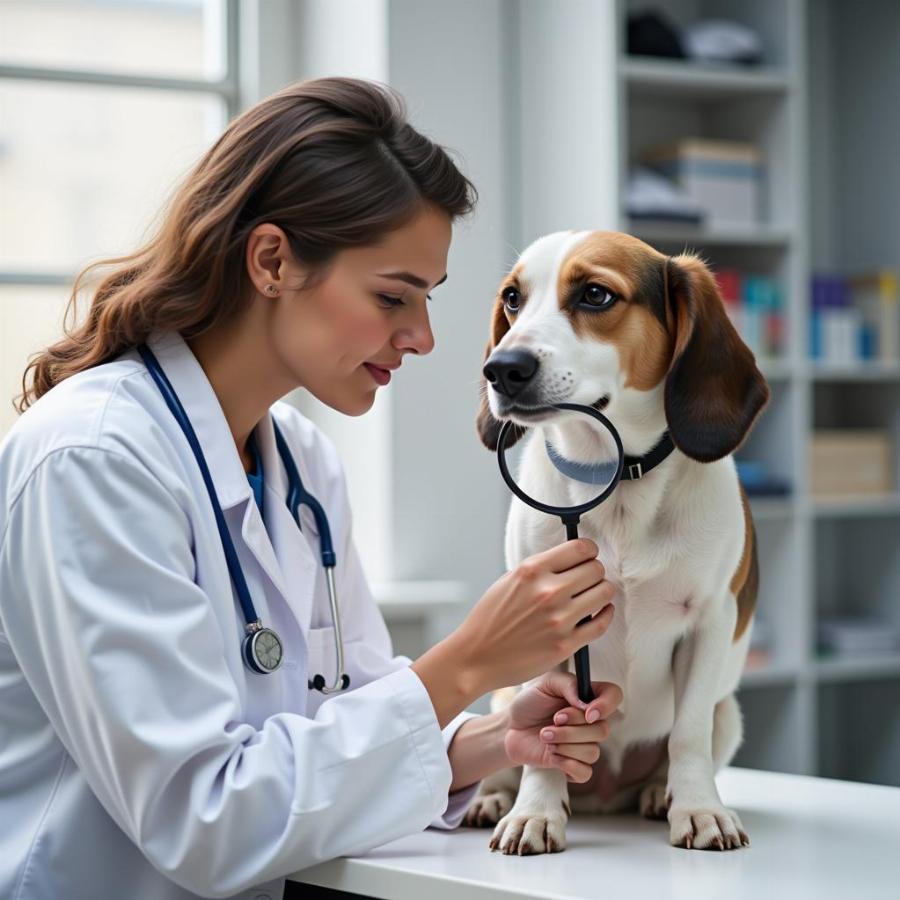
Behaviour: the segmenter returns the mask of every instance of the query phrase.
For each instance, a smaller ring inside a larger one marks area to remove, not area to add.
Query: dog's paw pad
[[[736,813],[720,806],[707,809],[696,810],[674,807],[669,809],[668,816],[670,827],[670,843],[674,846],[697,849],[728,850],[750,845],[749,838]]]
[[[497,824],[490,843],[491,850],[498,850],[507,855],[530,855],[563,851],[566,845],[565,832],[566,818],[561,816],[524,815],[507,815]]]
[[[640,794],[639,805],[640,814],[646,818],[657,820],[666,820],[670,802],[666,794],[666,786],[662,783],[651,783],[644,786]]]
[[[513,804],[513,795],[506,791],[497,791],[476,796],[471,803],[466,813],[462,825],[470,827],[488,827],[496,825],[510,810]]]

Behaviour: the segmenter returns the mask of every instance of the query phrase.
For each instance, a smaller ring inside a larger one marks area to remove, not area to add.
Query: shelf
[[[863,656],[825,657],[817,659],[814,666],[814,670],[819,681],[840,682],[900,677],[900,652],[892,654],[879,654]]]
[[[900,515],[900,494],[895,493],[888,495],[871,496],[861,495],[850,495],[831,498],[821,497],[810,497],[810,511],[816,518],[857,518]]]
[[[888,363],[873,361],[850,364],[830,364],[813,361],[807,363],[806,372],[813,381],[830,382],[900,381],[900,363]]]
[[[635,94],[650,96],[678,97],[686,99],[725,99],[736,96],[763,96],[784,94],[789,88],[789,79],[783,70],[769,67],[740,67],[665,60],[649,57],[632,56],[621,59],[619,67],[620,76]]]
[[[791,497],[766,497],[762,496],[756,497],[750,495],[748,498],[754,521],[776,521],[790,518],[795,512],[795,503]]]
[[[799,672],[795,667],[774,664],[770,664],[760,668],[746,671],[742,675],[738,689],[761,687],[765,687],[791,684],[798,680]]]
[[[705,246],[730,247],[738,247],[754,249],[786,248],[790,242],[790,232],[786,228],[762,224],[757,225],[710,228],[635,220],[625,217],[623,230],[652,245],[656,243],[681,248],[697,248]]]
[[[788,771],[815,772],[869,780],[899,778],[900,652],[860,657],[818,656],[809,641],[812,624],[827,616],[893,614],[900,591],[900,482],[889,496],[814,497],[808,493],[808,444],[817,427],[882,428],[899,440],[900,361],[835,364],[809,358],[804,342],[809,321],[807,293],[811,271],[831,271],[837,247],[846,259],[881,259],[888,266],[896,247],[884,235],[890,235],[890,194],[882,190],[887,169],[871,162],[873,142],[895,147],[897,129],[885,129],[877,110],[890,102],[890,79],[878,81],[866,63],[874,38],[884,38],[872,59],[891,59],[884,9],[866,18],[864,30],[838,0],[809,3],[762,0],[735,5],[727,0],[710,0],[701,10],[707,15],[733,15],[737,7],[766,40],[767,66],[743,67],[624,55],[628,34],[620,35],[616,72],[619,134],[618,226],[669,255],[694,251],[715,268],[731,268],[775,279],[785,294],[785,334],[791,341],[783,357],[756,360],[773,393],[765,418],[750,433],[740,455],[765,462],[795,490],[791,495],[748,498],[757,531],[760,563],[759,611],[770,628],[767,663],[744,673],[739,683],[746,739],[738,755],[743,764]],[[628,167],[661,147],[689,137],[752,142],[766,161],[760,199],[763,221],[751,226],[723,227],[627,216]],[[815,75],[843,58],[850,37],[853,92]],[[805,162],[809,144],[833,141],[839,133],[845,152],[811,168]],[[672,0],[662,0],[658,7],[678,24],[693,17],[694,8]],[[621,23],[643,8],[642,0],[618,0]],[[862,110],[853,99],[875,89],[881,102]],[[890,25],[900,25],[900,11],[891,8]]]

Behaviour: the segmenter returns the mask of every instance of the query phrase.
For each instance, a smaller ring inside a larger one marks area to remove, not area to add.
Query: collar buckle
[[[643,468],[641,462],[631,463],[628,467],[629,477],[632,480],[640,480],[643,476]]]

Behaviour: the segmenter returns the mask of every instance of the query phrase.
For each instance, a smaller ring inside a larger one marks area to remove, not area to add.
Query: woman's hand
[[[605,569],[596,557],[599,548],[592,540],[582,538],[569,541],[527,558],[517,567],[504,575],[491,586],[453,635],[463,661],[480,676],[482,692],[514,684],[521,684],[551,670],[581,647],[600,637],[608,628],[614,612],[611,602],[615,592],[614,586],[605,581]],[[577,624],[585,617],[592,617],[583,625]]]
[[[507,730],[504,743],[508,757],[516,765],[524,764],[544,768],[558,768],[566,774],[568,781],[583,783],[591,777],[592,767],[599,757],[599,745],[610,734],[607,719],[622,701],[622,691],[616,684],[592,682],[595,699],[588,704],[578,699],[575,675],[556,671],[547,674],[518,694],[507,710]]]
[[[531,556],[494,583],[453,633],[420,657],[411,665],[429,692],[441,728],[478,697],[494,689],[526,682],[553,669],[577,650],[603,635],[612,621],[614,586],[605,581],[605,567],[595,558],[599,548],[593,541],[580,537]]]

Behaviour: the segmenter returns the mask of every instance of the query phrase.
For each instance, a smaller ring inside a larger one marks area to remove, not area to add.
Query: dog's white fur
[[[607,579],[617,587],[614,618],[605,636],[590,646],[591,678],[620,685],[625,699],[611,719],[610,737],[601,745],[601,762],[617,773],[629,748],[667,740],[668,757],[648,780],[603,801],[591,796],[573,797],[571,807],[600,813],[636,804],[650,817],[668,817],[671,844],[699,848],[731,848],[749,842],[737,814],[723,806],[713,778],[716,771],[729,762],[742,740],[742,721],[734,694],[747,655],[750,627],[735,641],[737,605],[729,587],[744,551],[745,521],[736,469],[730,455],[711,463],[698,463],[677,450],[642,480],[621,483],[607,501],[581,519],[580,534],[596,541]],[[593,404],[602,395],[611,398],[604,411],[619,431],[627,454],[639,456],[651,449],[667,426],[661,383],[648,391],[627,387],[615,344],[576,334],[557,297],[560,267],[588,232],[548,234],[523,252],[517,267],[530,286],[527,304],[493,352],[524,347],[539,357],[542,395],[547,403]],[[506,853],[537,853],[564,849],[569,793],[565,776],[559,770],[524,767],[516,796],[519,769],[487,778],[468,813],[468,824],[496,824],[492,846]],[[581,504],[595,494],[592,488],[558,474],[543,449],[545,436],[570,460],[594,462],[611,454],[595,431],[571,414],[539,424],[512,415],[513,420],[531,426],[519,469],[518,482],[530,495],[557,505]],[[559,543],[565,537],[560,521],[512,499],[505,539],[506,566],[513,569],[526,557]],[[500,416],[495,390],[487,387],[491,413]]]

